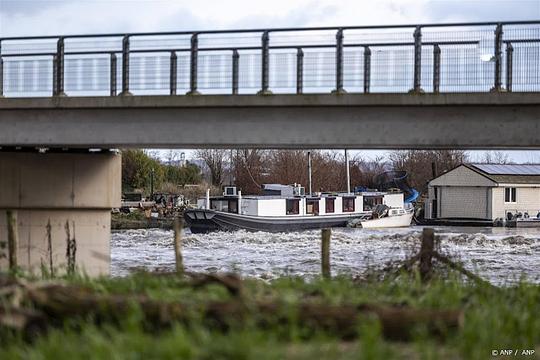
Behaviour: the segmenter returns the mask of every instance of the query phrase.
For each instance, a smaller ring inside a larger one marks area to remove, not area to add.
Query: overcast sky
[[[198,0],[194,1],[176,0],[0,0],[0,31],[2,36],[85,33],[155,31],[164,30],[186,30],[260,27],[387,24],[439,22],[526,20],[540,19],[540,0],[269,0]]]
[[[540,20],[540,0],[330,0],[197,0],[193,1],[181,0],[0,0],[0,37],[31,35],[154,31],[241,28],[359,25],[380,24],[405,24],[441,22],[469,22],[523,20]],[[509,153],[514,161],[540,161],[538,153],[520,151]]]

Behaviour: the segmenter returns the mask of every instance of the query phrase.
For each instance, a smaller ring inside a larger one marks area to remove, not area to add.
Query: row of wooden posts
[[[432,273],[432,259],[435,258],[455,269],[461,272],[465,272],[465,275],[472,277],[479,278],[456,264],[452,263],[445,257],[439,254],[435,249],[435,236],[433,228],[424,228],[422,233],[420,253],[409,260],[409,263],[419,260],[419,271],[422,279],[429,279]],[[331,228],[323,228],[321,234],[321,273],[322,277],[327,279],[331,278],[330,248],[331,236]],[[174,245],[176,270],[179,274],[184,272],[184,268],[182,252],[182,232],[184,223],[182,217],[176,217],[173,225],[174,233]]]
[[[480,282],[486,282],[476,275],[465,269],[460,265],[455,263],[435,250],[435,235],[433,228],[424,228],[422,233],[420,253],[405,262],[409,265],[418,260],[420,276],[424,280],[430,279],[432,272],[432,260],[434,258],[451,268],[460,272],[473,280]],[[18,230],[17,227],[17,211],[8,210],[6,211],[8,242],[8,256],[9,270],[14,271],[17,267]],[[182,217],[176,217],[173,224],[174,234],[174,245],[176,272],[180,273],[184,273],[184,268],[182,252],[182,233],[184,222]],[[330,251],[331,229],[326,228],[321,231],[321,273],[323,278],[331,278]]]

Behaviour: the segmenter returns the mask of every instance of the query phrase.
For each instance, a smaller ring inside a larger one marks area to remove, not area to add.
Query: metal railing
[[[0,96],[80,96],[95,95],[210,94],[335,93],[356,92],[360,93],[485,92],[493,91],[540,92],[540,21],[488,23],[427,24],[417,25],[258,29],[214,31],[22,37],[0,37]]]

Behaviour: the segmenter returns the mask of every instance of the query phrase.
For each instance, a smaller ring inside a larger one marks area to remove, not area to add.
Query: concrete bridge
[[[312,148],[331,149],[354,148],[402,149],[406,148],[517,149],[535,149],[540,145],[540,93],[480,93],[476,94],[402,94],[282,95],[260,96],[256,95],[154,96],[0,99],[0,111],[1,121],[0,144],[10,147],[87,148],[187,148],[220,147],[243,148]]]
[[[129,147],[150,147],[381,148],[461,148],[534,149],[540,147],[540,21],[525,22],[437,24],[264,29],[124,34],[97,34],[0,38],[0,209],[18,213],[17,229],[19,264],[35,272],[42,264],[65,265],[66,243],[77,240],[77,263],[91,275],[108,272],[109,256],[110,208],[120,206],[121,156],[107,149]],[[9,231],[4,211],[0,211],[0,269],[7,267],[4,242]],[[89,153],[90,148],[106,149],[99,153]]]

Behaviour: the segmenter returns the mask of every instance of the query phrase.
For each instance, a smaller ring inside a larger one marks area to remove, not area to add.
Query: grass
[[[536,349],[536,355],[540,354],[540,286],[523,282],[511,287],[498,288],[465,282],[458,278],[435,279],[424,285],[416,276],[402,275],[382,280],[357,281],[347,277],[338,277],[328,281],[322,280],[307,281],[297,278],[281,278],[270,283],[249,279],[244,282],[244,296],[251,300],[276,299],[291,305],[307,301],[323,304],[399,304],[421,309],[463,309],[465,316],[464,326],[441,337],[430,334],[426,329],[418,328],[412,341],[406,342],[388,341],[382,337],[380,325],[375,319],[367,319],[360,324],[358,339],[344,340],[327,331],[313,331],[304,324],[293,323],[286,325],[277,323],[263,329],[249,321],[225,332],[208,327],[195,316],[189,326],[178,324],[169,329],[157,331],[145,330],[141,314],[136,307],[119,324],[103,323],[98,326],[90,319],[73,319],[31,343],[25,342],[20,334],[0,332],[0,359],[262,359],[430,359],[434,358],[453,359],[457,358],[490,359],[492,349]],[[91,279],[79,276],[69,278],[67,282],[88,286],[98,292],[130,295],[143,294],[156,300],[181,302],[194,305],[212,301],[227,301],[232,296],[219,284],[196,288],[187,285],[186,280],[173,276],[158,276],[146,273],[140,273],[124,278],[109,278]]]

